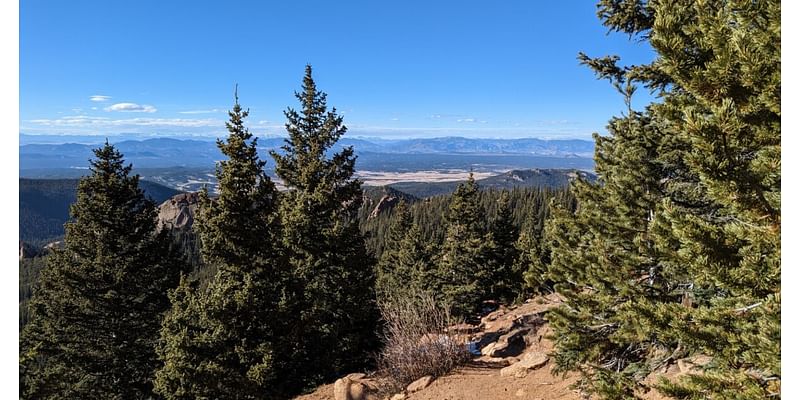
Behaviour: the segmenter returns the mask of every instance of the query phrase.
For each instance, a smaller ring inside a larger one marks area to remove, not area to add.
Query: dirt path
[[[548,367],[532,371],[525,378],[507,377],[500,376],[500,369],[495,366],[470,365],[459,370],[455,373],[435,380],[429,387],[408,397],[409,400],[489,400],[512,399],[528,400],[571,399],[580,400],[580,395],[568,387],[575,381],[575,377],[569,376],[565,379],[551,375]]]

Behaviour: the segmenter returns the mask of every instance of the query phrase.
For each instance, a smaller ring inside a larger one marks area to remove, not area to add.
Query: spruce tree
[[[447,229],[445,238],[440,252],[436,286],[441,302],[452,310],[455,315],[467,317],[479,311],[482,301],[487,299],[494,276],[491,256],[495,249],[493,235],[484,228],[485,212],[479,201],[479,188],[471,173],[467,181],[460,184],[451,198],[446,220]]]
[[[542,237],[542,233],[536,229],[536,218],[532,214],[525,222],[522,227],[518,239],[514,245],[517,252],[517,257],[513,267],[514,273],[522,276],[524,281],[524,286],[531,289],[535,292],[546,292],[552,290],[552,283],[547,278],[547,273],[549,266],[549,250],[546,246]]]
[[[376,266],[376,295],[378,300],[386,299],[408,287],[410,280],[410,275],[408,270],[400,262],[400,250],[403,240],[406,236],[411,228],[413,223],[412,217],[405,201],[401,200],[399,204],[392,210],[392,215],[391,222],[385,237],[385,244],[380,258]]]
[[[219,184],[219,195],[212,200],[205,188],[201,193],[201,203],[195,225],[201,244],[201,252],[204,262],[218,267],[218,271],[206,289],[201,291],[185,281],[172,296],[173,307],[164,324],[162,332],[163,345],[158,350],[165,365],[158,373],[158,392],[167,399],[213,398],[248,399],[277,397],[291,390],[281,378],[282,340],[289,340],[284,330],[292,321],[283,313],[287,281],[279,244],[280,228],[276,212],[278,192],[263,168],[265,164],[257,155],[257,141],[243,124],[249,112],[241,108],[237,95],[227,126],[229,134],[225,141],[218,140],[217,145],[227,159],[220,162],[216,173]]]
[[[648,40],[658,55],[652,64],[620,68],[615,57],[582,60],[612,82],[629,99],[637,81],[660,94],[661,101],[610,123],[611,137],[597,137],[596,164],[602,181],[598,185],[576,184],[579,208],[575,215],[561,210],[547,228],[553,244],[550,277],[558,282],[557,288],[567,299],[567,305],[550,315],[556,334],[556,360],[560,369],[583,370],[585,388],[606,398],[634,397],[641,392],[643,377],[686,356],[705,355],[712,358],[699,372],[657,385],[666,395],[687,399],[764,398],[780,395],[780,8],[778,1],[698,1],[654,2],[601,0],[598,14],[608,28]]]
[[[492,255],[493,267],[488,296],[493,299],[497,299],[507,303],[511,302],[520,294],[522,277],[522,272],[514,269],[514,264],[518,257],[518,251],[515,245],[519,236],[519,229],[514,225],[510,195],[509,191],[503,191],[499,197],[497,215],[491,226],[491,230],[496,247]]]
[[[684,167],[691,179],[671,179],[664,184],[670,196],[664,203],[664,212],[656,215],[658,246],[664,253],[664,263],[674,275],[681,277],[679,289],[687,301],[657,311],[657,326],[667,325],[662,336],[678,341],[689,353],[705,354],[712,357],[703,374],[690,376],[676,383],[661,385],[667,394],[679,398],[762,398],[779,396],[781,376],[780,354],[781,218],[781,98],[780,1],[679,2],[653,5],[650,42],[659,55],[658,70],[673,86],[658,113],[684,146]]]
[[[414,223],[406,202],[402,201],[393,211],[393,218],[387,238],[387,244],[377,265],[377,274],[376,291],[379,302],[395,298],[414,299],[418,293],[431,293],[433,289],[431,285],[434,280],[433,250],[429,244],[425,242],[422,232],[418,224]]]
[[[356,158],[352,146],[331,153],[331,149],[347,130],[335,108],[328,110],[326,94],[318,90],[312,76],[311,66],[306,66],[302,90],[295,94],[301,105],[300,111],[290,108],[286,111],[288,138],[281,152],[271,152],[276,164],[276,173],[289,190],[282,197],[280,212],[283,229],[283,240],[295,284],[296,312],[300,319],[292,335],[303,340],[292,357],[294,376],[310,385],[335,378],[364,366],[377,343],[377,311],[375,301],[374,259],[367,252],[364,239],[358,225],[357,214],[362,201],[361,181],[353,178]]]
[[[156,204],[146,197],[139,185],[139,175],[131,175],[131,165],[124,166],[123,155],[107,143],[94,151],[95,158],[90,161],[90,175],[80,180],[76,202],[70,208],[71,220],[67,223],[63,250],[57,250],[49,257],[31,301],[31,320],[21,335],[20,377],[22,398],[51,399],[77,398],[88,399],[143,399],[152,397],[153,375],[158,365],[155,348],[162,315],[169,306],[167,290],[176,286],[183,263],[170,246],[170,233],[166,230],[157,231],[156,222]]]

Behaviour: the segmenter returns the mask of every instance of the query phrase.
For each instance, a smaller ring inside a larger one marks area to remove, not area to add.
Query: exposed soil
[[[579,391],[571,388],[578,378],[578,373],[569,373],[565,375],[552,375],[553,361],[549,360],[545,365],[537,369],[528,370],[524,376],[502,376],[500,372],[507,364],[485,356],[475,358],[466,365],[445,376],[439,377],[423,390],[407,394],[406,400],[551,400],[579,400],[583,399]],[[556,294],[532,300],[512,309],[501,308],[483,319],[481,326],[484,330],[505,329],[515,320],[518,324],[520,320],[560,304],[560,299]],[[525,352],[533,351],[547,354],[553,350],[553,343],[546,337],[553,333],[546,323],[530,333],[526,340],[527,344]],[[298,397],[297,400],[334,400],[334,384],[322,385],[312,393]],[[667,400],[653,389],[648,392],[639,394],[646,400]],[[677,367],[673,366],[657,375],[669,377],[675,377]],[[376,399],[391,399],[391,395],[375,396]],[[649,383],[655,382],[655,376],[648,378]]]

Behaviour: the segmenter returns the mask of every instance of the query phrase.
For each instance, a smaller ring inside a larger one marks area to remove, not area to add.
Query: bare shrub
[[[447,327],[457,323],[448,310],[437,305],[432,296],[425,294],[396,296],[382,302],[379,306],[385,324],[384,339],[385,345],[378,357],[379,367],[383,375],[387,377],[394,389],[401,389],[418,378],[428,375],[436,377],[447,373],[470,358],[465,337],[447,333]]]

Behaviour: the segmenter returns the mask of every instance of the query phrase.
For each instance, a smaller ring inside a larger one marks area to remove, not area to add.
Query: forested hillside
[[[21,240],[41,246],[64,235],[64,223],[69,219],[69,206],[75,202],[77,198],[78,179],[23,179],[19,179],[19,232]],[[175,195],[178,191],[159,184],[141,180],[141,186],[145,193],[155,201],[159,203]]]
[[[511,189],[519,187],[536,187],[559,188],[568,186],[571,181],[580,177],[585,179],[594,180],[594,174],[589,172],[571,169],[530,169],[528,170],[513,170],[478,180],[479,185],[484,189]],[[452,181],[448,182],[407,182],[393,183],[388,186],[412,196],[424,198],[452,193],[462,181]]]

